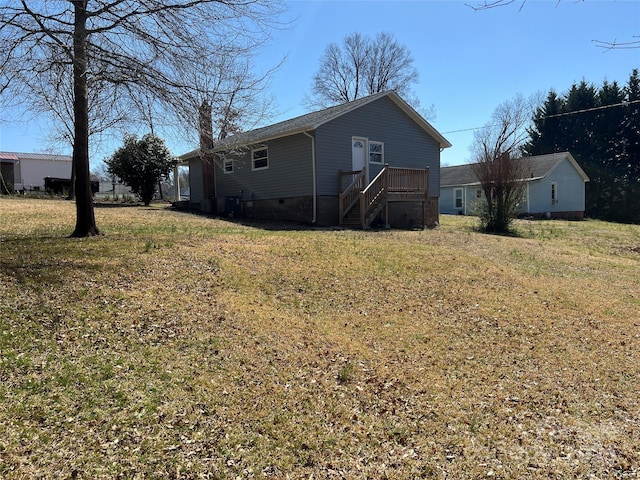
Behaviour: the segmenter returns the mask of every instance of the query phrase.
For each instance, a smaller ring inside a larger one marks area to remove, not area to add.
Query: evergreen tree
[[[632,223],[640,223],[640,76],[636,68],[632,73],[626,86],[622,88],[615,82],[604,81],[601,87],[597,88],[585,81],[573,85],[566,94],[559,96],[551,89],[542,107],[538,108],[533,119],[533,127],[528,130],[529,138],[522,151],[527,155],[539,155],[569,150],[591,179],[586,186],[586,215],[593,218]]]
[[[548,94],[547,98],[542,106],[537,108],[533,120],[533,126],[527,129],[530,139],[523,145],[522,150],[524,154],[530,156],[564,151],[562,128],[563,127],[562,120],[558,115],[564,112],[564,102],[552,89]]]
[[[624,120],[624,114],[623,103],[625,99],[625,93],[616,82],[610,83],[605,80],[598,93],[597,99],[599,107],[611,107],[597,111],[595,128],[597,152],[595,152],[603,164],[620,175],[624,175],[624,145],[622,128]]]
[[[638,69],[634,69],[624,90],[625,98],[625,104],[623,108],[621,131],[622,154],[618,162],[623,186],[619,203],[616,209],[619,221],[631,223],[640,223],[640,77],[638,73]]]
[[[575,158],[579,158],[586,162],[592,162],[595,151],[596,143],[594,138],[596,118],[596,112],[592,110],[597,104],[596,90],[592,85],[583,80],[578,84],[573,84],[566,96],[566,99],[564,103],[566,116],[562,118],[566,126],[566,133],[563,132],[566,137],[565,144],[565,149],[569,150]]]
[[[109,173],[116,175],[126,184],[131,187],[132,191],[140,197],[147,207],[150,203],[161,178],[167,178],[177,161],[169,152],[162,139],[150,134],[146,134],[140,140],[134,135],[125,136],[124,146],[120,148],[109,158],[105,160]]]
[[[638,69],[634,69],[624,90],[627,104],[624,108],[624,116],[622,124],[622,134],[624,141],[624,148],[625,162],[629,179],[636,183],[640,183],[640,77]]]
[[[589,215],[593,217],[619,221],[624,210],[620,204],[623,197],[624,186],[622,180],[622,173],[619,168],[619,161],[622,155],[621,128],[624,94],[617,82],[611,83],[605,80],[600,88],[596,93],[596,100],[595,107],[601,108],[594,111],[593,119],[594,123],[591,129],[584,132],[591,137],[590,153],[582,153],[585,163],[585,170],[592,180],[587,186],[588,196],[587,204]]]

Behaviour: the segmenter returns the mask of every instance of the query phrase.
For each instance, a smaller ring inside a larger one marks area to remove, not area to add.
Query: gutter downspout
[[[315,138],[306,131],[301,132],[311,139],[312,153],[312,184],[313,194],[312,192],[313,203],[312,224],[315,225],[317,220],[317,199],[316,164]]]

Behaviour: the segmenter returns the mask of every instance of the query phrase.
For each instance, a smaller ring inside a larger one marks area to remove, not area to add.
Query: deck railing
[[[427,191],[428,181],[428,169],[416,169],[392,167],[388,167],[388,171],[389,179],[388,183],[390,192],[422,193]]]
[[[365,229],[373,219],[371,214],[379,212],[380,205],[392,201],[423,201],[423,218],[428,196],[428,169],[414,169],[385,166],[367,186],[365,176],[366,171],[340,172],[340,187],[339,208],[340,222],[342,222],[351,209],[359,202],[360,225]]]

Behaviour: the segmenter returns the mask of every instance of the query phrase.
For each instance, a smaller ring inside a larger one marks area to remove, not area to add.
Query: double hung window
[[[267,169],[269,166],[268,151],[267,147],[264,147],[252,150],[252,170],[258,170]]]
[[[369,141],[369,163],[374,164],[384,164],[384,143],[376,141]]]
[[[454,191],[454,208],[458,209],[462,209],[463,207],[463,189],[461,188],[455,188]]]

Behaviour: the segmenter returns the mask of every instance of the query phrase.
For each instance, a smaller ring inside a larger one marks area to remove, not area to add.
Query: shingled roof
[[[258,144],[271,140],[317,129],[324,124],[383,97],[388,97],[400,108],[425,130],[437,140],[441,148],[451,147],[449,141],[444,137],[398,95],[392,91],[387,91],[354,100],[350,102],[303,115],[268,126],[237,134],[215,142],[212,152],[224,151],[239,147]],[[195,150],[181,156],[183,160],[199,154],[199,150]]]
[[[531,168],[531,172],[528,180],[538,180],[547,177],[562,160],[567,159],[574,167],[579,174],[585,181],[589,181],[588,177],[569,152],[560,152],[551,154],[527,157],[519,159],[529,161]],[[442,167],[440,171],[440,183],[441,187],[476,185],[480,183],[473,171],[473,164],[462,165],[449,167]]]

